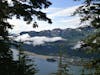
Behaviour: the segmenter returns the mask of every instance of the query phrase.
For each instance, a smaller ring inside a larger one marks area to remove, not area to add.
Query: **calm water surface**
[[[35,64],[36,64],[38,69],[39,69],[38,73],[35,74],[37,75],[51,75],[52,73],[56,73],[58,69],[58,62],[48,62],[46,59],[35,56],[28,56],[32,59],[33,59],[34,62],[35,60]],[[69,72],[70,73],[74,75],[80,75],[81,74],[82,66],[74,66],[70,65]],[[18,56],[18,51],[14,50],[14,59],[17,60],[18,60],[17,54]],[[86,71],[87,71],[87,70],[86,69]]]
[[[58,62],[49,62],[45,59],[35,57],[31,58],[36,61],[35,62],[39,70],[37,74],[35,75],[51,75],[52,73],[56,73],[58,68]],[[82,67],[80,66],[74,66],[70,65],[69,72],[70,73],[72,73],[74,75],[80,75]]]

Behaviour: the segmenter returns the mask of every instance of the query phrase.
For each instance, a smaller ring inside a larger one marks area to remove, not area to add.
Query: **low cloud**
[[[71,49],[79,49],[83,43],[82,41],[78,41],[74,47]]]
[[[53,42],[62,40],[66,40],[61,37],[53,37],[39,36],[31,37],[27,34],[23,34],[25,35],[18,36],[16,39],[16,41],[21,41],[27,44],[33,44],[33,46],[45,44],[47,42]]]

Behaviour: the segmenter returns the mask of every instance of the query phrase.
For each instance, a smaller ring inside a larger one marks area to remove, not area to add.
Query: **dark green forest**
[[[23,21],[24,21],[28,24],[35,18],[32,18],[33,15],[37,16],[38,19],[41,20],[47,21],[48,23],[52,23],[50,19],[48,17],[47,19],[46,13],[44,13],[38,10],[34,10],[37,9],[47,8],[52,4],[47,0],[29,0],[31,1],[23,0],[12,0],[12,4],[10,4],[9,5],[8,0],[0,0],[0,74],[5,75],[31,75],[35,74],[36,70],[35,67],[31,67],[34,65],[30,64],[27,64],[28,61],[26,61],[27,58],[26,57],[23,53],[23,52],[19,50],[19,52],[20,52],[19,56],[19,60],[18,61],[14,61],[13,58],[12,52],[13,53],[10,48],[11,48],[12,45],[16,46],[19,49],[20,47],[20,43],[14,43],[12,39],[9,38],[9,34],[8,29],[12,29],[13,28],[11,24],[10,25],[8,21],[7,23],[7,19],[12,19],[13,16],[16,16],[17,19],[20,19],[20,17],[23,17]],[[26,1],[29,4],[25,4]],[[34,25],[37,25],[35,24],[32,25],[35,27]]]

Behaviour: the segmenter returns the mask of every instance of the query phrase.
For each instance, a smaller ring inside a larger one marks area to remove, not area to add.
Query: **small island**
[[[46,60],[49,62],[55,62],[57,61],[53,58],[47,58]]]

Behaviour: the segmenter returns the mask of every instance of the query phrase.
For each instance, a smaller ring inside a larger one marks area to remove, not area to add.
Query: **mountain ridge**
[[[60,37],[67,40],[68,41],[60,40],[52,42],[46,42],[43,44],[35,46],[33,46],[32,42],[29,44],[25,44],[23,45],[23,49],[27,50],[31,52],[38,53],[36,54],[51,55],[58,55],[59,51],[61,48],[61,46],[63,46],[62,50],[67,52],[64,53],[67,54],[71,56],[78,56],[87,57],[91,56],[83,53],[84,52],[78,51],[73,50],[73,48],[78,42],[82,40],[88,36],[92,33],[94,32],[94,28],[89,26],[85,27],[81,27],[76,29],[66,28],[68,29],[59,29],[59,28],[51,30],[46,30],[38,32],[34,31],[25,32],[21,32],[20,35],[28,34],[29,36],[33,38],[37,36],[39,37],[43,37],[43,36],[51,38],[54,37]],[[38,42],[38,39],[37,40]]]

